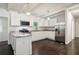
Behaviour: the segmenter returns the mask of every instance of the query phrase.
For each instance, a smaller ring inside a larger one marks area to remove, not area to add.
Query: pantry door
[[[0,42],[3,41],[8,41],[8,19],[6,18],[0,17]]]

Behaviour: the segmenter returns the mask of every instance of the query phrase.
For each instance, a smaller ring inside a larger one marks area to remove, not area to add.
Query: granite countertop
[[[28,33],[16,32],[11,32],[11,36],[12,35],[16,37],[25,37],[32,36],[31,32],[35,32],[44,31],[53,31],[51,32],[55,31],[55,29],[51,30],[50,29],[48,30],[33,30]]]
[[[12,35],[16,37],[26,37],[31,36],[31,33],[24,33],[18,32],[14,32],[10,35]]]
[[[54,30],[32,30],[33,32],[38,31],[56,31]]]

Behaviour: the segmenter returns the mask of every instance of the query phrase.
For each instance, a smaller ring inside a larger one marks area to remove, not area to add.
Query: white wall
[[[74,26],[74,19],[70,11],[68,10],[67,9],[65,14],[66,26],[66,34],[65,43],[67,44],[71,41],[72,41],[73,38],[74,40],[75,34],[74,29],[75,31]]]
[[[75,35],[77,37],[79,37],[79,17],[75,18],[75,32],[76,30]]]
[[[8,11],[2,8],[0,8],[0,17],[9,17]]]
[[[9,23],[7,24],[8,18],[9,18],[9,14],[7,10],[8,10],[8,3],[0,3],[0,18],[2,21],[4,19],[5,19],[4,22],[6,22],[2,24],[2,26],[6,24],[5,28],[6,28],[5,31],[1,35],[4,34],[2,37],[3,39],[1,41],[5,41],[5,40],[8,40],[9,37],[8,35],[9,34],[9,31],[8,31],[9,28],[7,26],[9,26]],[[8,33],[5,33],[6,30]],[[7,37],[4,37],[4,36],[7,36]],[[1,19],[2,17],[3,19]],[[4,40],[4,39],[6,39]],[[7,27],[7,28],[6,27]],[[7,35],[6,34],[7,34]]]
[[[8,7],[8,3],[0,3],[0,8],[6,9],[7,11]]]
[[[8,3],[0,3],[0,17],[8,17],[9,15],[8,14],[8,10],[7,12],[8,8]]]
[[[0,42],[3,41],[7,41],[8,39],[8,18],[4,17],[0,17]]]
[[[75,19],[73,15],[71,13],[72,17],[72,39],[75,39]]]

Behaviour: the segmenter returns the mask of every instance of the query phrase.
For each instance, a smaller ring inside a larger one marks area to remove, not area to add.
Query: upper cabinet
[[[48,25],[51,26],[55,26],[57,22],[57,17],[53,17],[55,18],[50,18],[52,19],[48,20]]]
[[[65,14],[60,14],[62,15],[57,16],[57,24],[55,25],[65,25]]]
[[[36,19],[38,23],[39,28],[40,27],[44,26],[48,26],[48,20],[44,18],[38,18],[40,19]]]
[[[42,26],[48,26],[48,24],[49,24],[47,19],[44,19],[42,23]]]
[[[48,20],[48,25],[51,26],[60,25],[64,25],[65,23],[65,13],[63,12],[59,12],[61,13],[58,13],[54,15],[51,16],[50,20]]]
[[[27,16],[26,14],[22,13],[20,15],[20,20],[23,21],[28,21]]]
[[[58,15],[57,18],[57,23],[64,22],[65,22],[65,14],[60,14],[62,15]]]
[[[12,26],[20,26],[20,17],[19,13],[11,11],[10,13],[11,25]]]
[[[28,15],[28,18],[27,15],[24,13],[20,13],[12,11],[10,11],[10,16],[11,22],[11,26],[20,26],[20,21],[29,21],[30,20]]]

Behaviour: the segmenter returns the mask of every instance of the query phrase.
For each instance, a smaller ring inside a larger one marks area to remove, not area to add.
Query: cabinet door
[[[44,20],[43,21],[43,25],[41,26],[48,26],[48,20],[46,19]]]
[[[40,19],[38,22],[38,26],[43,26],[43,19]]]
[[[10,16],[11,14],[11,25],[14,26],[19,26],[20,24],[20,17],[18,13],[16,12],[11,12]]]
[[[20,13],[20,20],[24,21],[28,21],[27,16],[27,15],[22,13],[21,15]]]
[[[25,42],[23,37],[19,37],[21,38],[16,38],[16,55],[23,54],[25,54],[26,51],[24,50],[28,48],[25,47]],[[26,40],[27,40],[27,39],[26,38]]]
[[[52,40],[55,40],[55,31],[48,31],[48,38]]]
[[[40,31],[36,32],[32,32],[32,41],[35,41],[40,40],[45,38],[45,35],[43,31]]]
[[[65,14],[60,14],[62,15],[57,16],[57,23],[65,22]]]
[[[57,17],[55,18],[53,18],[48,21],[49,26],[55,26],[57,22]]]
[[[40,26],[48,26],[48,20],[44,19],[39,19],[38,24]]]
[[[16,54],[19,55],[27,55],[32,54],[32,46],[31,42],[32,44],[31,37],[18,37],[20,38],[16,38]]]

